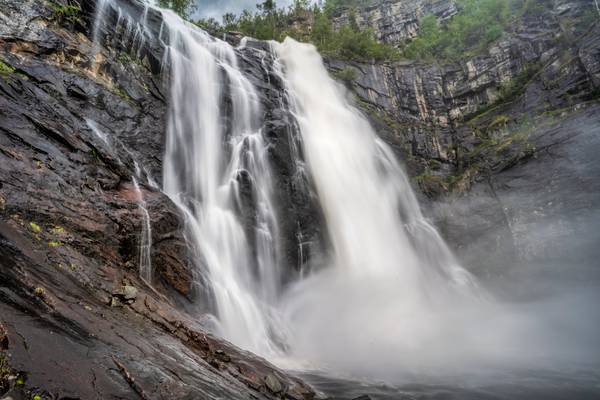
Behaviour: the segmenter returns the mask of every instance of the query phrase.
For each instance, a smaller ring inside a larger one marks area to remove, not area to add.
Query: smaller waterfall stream
[[[152,266],[151,259],[152,237],[152,232],[150,218],[142,192],[136,178],[132,176],[132,180],[136,194],[138,204],[142,217],[142,226],[140,238],[138,260],[139,258],[139,273],[141,278],[147,283],[151,285],[152,283]]]
[[[135,192],[136,200],[142,219],[139,241],[138,254],[138,269],[140,277],[148,284],[152,286],[152,264],[151,260],[152,238],[152,233],[150,217],[143,194],[138,181],[145,176],[147,184],[154,189],[158,189],[158,185],[145,167],[141,167],[132,152],[120,141],[114,138],[111,139],[108,134],[102,131],[96,122],[90,119],[86,119],[86,123],[92,132],[108,150],[108,153],[114,157],[118,163],[124,162],[118,158],[118,149],[122,150],[130,159],[129,161],[133,163],[135,175],[131,177]]]

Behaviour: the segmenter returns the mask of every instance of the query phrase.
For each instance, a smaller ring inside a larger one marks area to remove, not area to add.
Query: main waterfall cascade
[[[303,152],[291,149],[292,154],[304,156],[296,165],[306,166],[321,207],[330,247],[326,265],[284,286],[282,246],[274,189],[259,95],[238,64],[238,50],[167,11],[158,9],[163,19],[159,40],[164,47],[163,73],[169,89],[169,115],[163,171],[162,189],[181,210],[198,289],[209,293],[216,322],[215,332],[237,345],[289,367],[330,367],[340,371],[396,379],[399,368],[419,372],[432,366],[455,371],[462,361],[494,361],[513,363],[545,356],[555,342],[546,343],[534,334],[548,328],[522,313],[512,313],[489,299],[474,277],[459,264],[434,227],[424,218],[408,179],[390,148],[379,139],[365,118],[348,100],[343,88],[330,78],[315,47],[291,40],[271,44],[271,53],[267,55],[273,69],[285,86],[289,111],[296,120]],[[138,49],[150,31],[145,25],[147,12],[137,23],[116,9]],[[99,0],[93,35],[97,42],[102,21],[110,7],[118,7],[114,1]],[[144,169],[149,186],[156,186]],[[198,316],[208,310],[198,305]]]
[[[408,351],[421,351],[426,342],[422,336],[433,335],[438,328],[436,313],[449,307],[476,302],[485,302],[487,297],[472,275],[460,266],[436,230],[423,216],[407,177],[389,147],[379,139],[365,118],[348,101],[342,87],[330,78],[314,46],[299,43],[289,38],[282,43],[271,43],[278,58],[279,72],[287,88],[291,109],[298,123],[305,155],[319,198],[332,247],[328,268],[318,272],[293,286],[284,296],[282,312],[292,334],[290,348],[299,356],[343,367],[356,363],[347,357],[368,360],[366,353],[377,351],[374,343],[381,341],[398,358]]]
[[[282,292],[277,218],[272,194],[273,185],[262,128],[260,102],[256,90],[239,68],[235,48],[183,20],[171,11],[161,10],[163,22],[159,39],[165,47],[163,67],[170,92],[170,107],[164,163],[162,190],[177,204],[185,218],[185,232],[196,267],[196,281],[207,283],[214,302],[218,333],[241,347],[266,356],[282,357],[283,339],[295,344],[288,332],[310,326],[309,321],[295,321],[301,309],[318,316],[329,308],[318,305],[319,291],[299,295],[303,286],[312,284],[323,285],[335,274],[353,283],[371,285],[383,295],[400,296],[403,302],[400,317],[409,315],[415,306],[442,300],[443,295],[479,298],[479,290],[472,276],[458,265],[433,227],[424,219],[405,175],[388,147],[378,139],[366,120],[347,103],[337,85],[329,78],[318,54],[312,47],[288,40],[283,45],[273,44],[272,56],[277,72],[286,84],[291,111],[297,120],[308,164],[326,219],[327,230],[332,241],[331,267],[295,284],[286,293]],[[118,24],[125,24],[132,38],[124,36],[122,40],[141,45],[148,30],[144,26],[147,10],[142,21],[134,22],[118,8]],[[241,182],[250,181],[255,215],[251,232],[246,228],[241,215],[245,206]],[[100,26],[114,2],[103,0],[98,3],[93,31],[94,41],[98,41]],[[335,284],[325,290],[342,297],[359,294],[338,292]],[[148,250],[140,248],[141,265],[147,265]],[[224,112],[226,102],[231,102],[229,115]],[[145,267],[144,279],[152,275]],[[140,246],[149,246],[147,236]],[[275,306],[283,300],[284,307]]]

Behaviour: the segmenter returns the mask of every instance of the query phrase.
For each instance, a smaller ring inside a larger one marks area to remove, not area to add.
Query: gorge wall
[[[338,29],[342,26],[347,25],[353,17],[359,28],[370,28],[374,30],[376,36],[379,41],[397,46],[408,42],[419,34],[419,21],[428,14],[433,14],[438,21],[444,21],[457,13],[458,9],[455,0],[413,0],[407,1],[387,0],[374,2],[370,5],[361,7],[357,10],[343,10],[334,17],[334,27]]]
[[[507,274],[512,266],[540,257],[570,264],[590,263],[595,253],[588,241],[595,221],[581,217],[586,223],[567,221],[563,214],[577,213],[583,202],[585,210],[597,210],[598,188],[593,178],[597,169],[589,159],[599,127],[597,118],[600,56],[600,19],[591,1],[557,1],[540,15],[520,17],[503,36],[482,53],[458,62],[424,62],[362,63],[328,59],[329,68],[335,73],[352,69],[355,79],[344,81],[357,103],[378,127],[380,135],[394,145],[424,197],[425,203],[432,205],[431,214],[463,260],[473,269],[494,276]],[[564,260],[565,248],[573,231],[580,232],[582,242],[588,243],[585,251],[579,251],[578,261]],[[574,164],[588,160],[575,171],[565,164],[567,155]],[[377,6],[357,10],[358,15],[370,15]],[[378,37],[385,35],[385,29],[374,26]],[[537,201],[523,201],[528,196],[537,197]],[[592,141],[581,148],[579,141]],[[380,9],[390,6],[387,2]]]

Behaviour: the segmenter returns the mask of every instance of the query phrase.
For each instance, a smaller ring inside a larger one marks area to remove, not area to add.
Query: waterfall
[[[136,197],[136,201],[142,217],[142,220],[138,252],[138,269],[140,277],[148,284],[152,286],[152,264],[151,260],[152,236],[150,217],[138,180],[145,176],[147,185],[155,189],[159,189],[158,185],[150,174],[146,167],[142,167],[133,154],[122,142],[115,138],[110,138],[108,134],[101,129],[96,122],[90,119],[86,119],[86,123],[91,132],[99,139],[101,144],[107,148],[109,154],[120,164],[124,164],[118,155],[118,149],[122,150],[129,159],[133,165],[135,175],[130,177],[134,187]]]
[[[347,367],[348,363],[369,359],[363,352],[381,352],[380,357],[401,357],[413,351],[419,354],[426,337],[434,336],[442,323],[439,314],[461,303],[467,303],[484,297],[474,277],[459,265],[433,226],[424,218],[407,177],[389,147],[379,139],[365,118],[348,101],[343,88],[330,78],[316,49],[288,38],[281,44],[272,44],[282,66],[281,77],[285,83],[291,103],[291,110],[297,119],[307,164],[319,198],[332,248],[328,267],[299,282],[287,293],[283,312],[294,335],[291,346],[301,356]]]
[[[399,289],[411,296],[417,296],[430,289],[439,290],[438,283],[446,284],[466,294],[478,291],[474,278],[458,264],[436,230],[424,217],[406,175],[388,146],[380,140],[362,114],[349,104],[343,91],[329,76],[316,49],[310,45],[302,44],[288,38],[283,44],[274,46],[284,66],[283,79],[292,98],[292,110],[298,121],[308,164],[325,214],[328,231],[333,243],[336,268],[343,268],[346,274],[362,278],[403,275]]]
[[[151,259],[152,237],[150,218],[142,192],[136,178],[132,176],[132,180],[136,194],[136,198],[142,217],[142,225],[138,255],[139,273],[141,278],[147,283],[151,285],[152,283],[152,266]]]
[[[262,135],[260,103],[256,90],[238,68],[236,52],[229,44],[214,38],[169,11],[163,11],[165,34],[168,38],[166,61],[170,83],[170,108],[163,178],[164,190],[181,209],[185,217],[187,239],[195,252],[196,272],[210,284],[216,308],[219,333],[239,346],[264,355],[275,353],[272,305],[277,294],[279,283],[279,247],[277,243],[277,220],[272,200],[272,180],[266,154],[267,148]],[[245,210],[249,212],[245,224],[243,219]],[[229,107],[230,113],[224,111]]]
[[[153,1],[144,1],[144,10],[139,21],[135,20],[122,9],[117,1],[99,0],[96,5],[92,34],[95,45],[99,45],[101,25],[106,23],[109,9],[117,13],[115,31],[120,30],[120,45],[138,54],[150,29],[146,26],[149,7],[160,12],[163,20],[158,39],[164,46],[164,75],[169,87],[169,115],[163,171],[163,190],[180,209],[185,221],[185,235],[195,267],[194,273],[196,286],[210,291],[217,320],[217,333],[241,347],[265,355],[278,353],[279,329],[275,329],[277,318],[272,306],[280,290],[280,250],[277,218],[272,197],[273,184],[267,156],[268,147],[263,136],[261,106],[257,92],[239,68],[235,49],[225,42],[214,38],[170,11],[157,8]],[[150,187],[159,188],[146,169],[136,164],[136,176],[133,180],[144,220],[140,250],[140,269],[144,280],[151,276],[150,246],[151,238],[149,219],[137,180],[143,172]],[[199,311],[206,311],[206,305],[198,304]],[[205,288],[202,282],[208,282],[210,287]]]
[[[291,343],[296,350],[309,354],[330,342],[334,332],[351,328],[343,323],[331,325],[338,317],[352,315],[369,320],[373,330],[384,329],[386,317],[410,321],[418,314],[454,298],[477,297],[479,290],[473,277],[458,264],[435,229],[424,218],[406,176],[389,148],[377,137],[368,123],[345,99],[345,95],[329,77],[315,48],[288,39],[282,44],[272,44],[274,69],[287,87],[287,101],[296,120],[287,132],[297,174],[305,175],[309,171],[318,195],[332,247],[330,267],[314,274],[304,252],[305,242],[299,229],[300,281],[284,292],[280,267],[282,261],[276,209],[273,199],[273,179],[268,160],[268,147],[262,132],[262,111],[258,93],[238,65],[236,49],[182,19],[171,11],[156,9],[163,17],[158,40],[164,45],[163,67],[169,90],[169,111],[162,188],[180,209],[185,222],[185,235],[193,262],[196,286],[210,291],[217,333],[241,347],[265,356],[279,356],[289,328],[297,333]],[[119,16],[117,23],[125,26],[124,40],[133,43],[150,30],[146,26],[148,3],[140,21],[135,22],[119,8],[116,2],[104,0],[98,4],[94,26],[95,39],[110,4]],[[145,218],[140,249],[140,269],[145,280],[151,272],[149,218]],[[385,308],[390,300],[395,304],[394,314],[375,315],[375,308]],[[148,215],[137,185],[141,214]],[[310,350],[302,349],[303,342],[314,342]],[[296,146],[298,138],[302,147],[303,160]],[[138,165],[134,185],[143,171]],[[198,304],[198,312],[206,312],[206,305]],[[363,307],[352,308],[357,300]],[[150,186],[158,186],[147,176]],[[328,347],[335,349],[339,342]]]

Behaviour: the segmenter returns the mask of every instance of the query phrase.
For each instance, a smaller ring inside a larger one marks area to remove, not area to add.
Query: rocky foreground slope
[[[81,11],[67,12],[65,2],[0,0],[0,307],[0,398],[7,393],[13,398],[170,398],[272,398],[311,399],[315,394],[307,385],[257,357],[214,337],[186,312],[203,312],[210,308],[206,289],[194,282],[176,206],[151,184],[140,185],[152,222],[154,279],[151,287],[138,278],[138,244],[143,221],[132,177],[160,180],[167,109],[168,85],[161,73],[162,48],[156,39],[140,45],[114,14],[97,30],[98,43],[93,43],[95,1],[85,1]],[[506,265],[518,265],[517,261],[580,257],[582,266],[599,255],[594,250],[600,193],[596,155],[600,149],[600,108],[597,99],[600,82],[600,30],[597,22],[576,35],[562,4],[548,17],[525,21],[482,55],[460,63],[444,65],[407,62],[372,64],[327,60],[332,71],[353,68],[358,72],[350,87],[383,136],[402,157],[428,203],[431,212],[468,265],[483,274],[506,274]],[[237,55],[260,94],[281,211],[289,277],[293,276],[321,242],[320,214],[301,168],[297,168],[292,149],[298,145],[279,81],[269,65],[269,48],[263,43],[250,41]],[[121,0],[120,5],[140,19],[144,9],[135,0]],[[160,29],[160,15],[152,12],[148,15],[155,39]],[[566,238],[585,238],[575,249]]]

